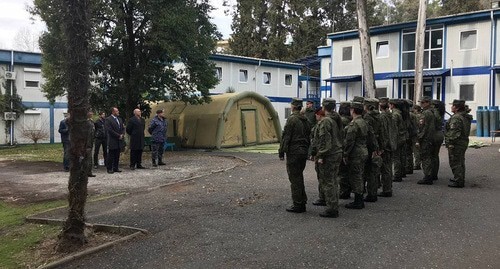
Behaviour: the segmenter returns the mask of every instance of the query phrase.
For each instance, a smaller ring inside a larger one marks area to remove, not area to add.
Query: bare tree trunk
[[[357,0],[358,29],[360,46],[361,57],[362,61],[363,77],[363,81],[366,88],[366,96],[371,98],[375,98],[375,85],[371,45],[369,30],[366,18],[366,0]]]
[[[89,111],[88,92],[90,85],[90,55],[89,42],[91,33],[90,14],[90,0],[62,0],[63,5],[62,9],[64,13],[62,20],[65,38],[66,53],[65,58],[66,78],[68,95],[68,103],[70,115],[69,125],[71,142],[70,157],[71,166],[68,187],[69,193],[68,197],[69,207],[68,217],[59,238],[60,239],[58,249],[62,251],[71,251],[87,242],[84,234],[85,222],[85,206],[87,197],[88,167],[86,150],[87,146],[87,139],[90,129],[87,120],[87,112]]]
[[[425,37],[426,21],[426,16],[427,0],[420,0],[417,27],[416,33],[415,56],[415,81],[414,101],[418,101],[422,95],[423,74],[424,52]]]

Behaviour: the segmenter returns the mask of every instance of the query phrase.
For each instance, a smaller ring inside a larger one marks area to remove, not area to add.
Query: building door
[[[251,109],[253,110],[241,110],[242,128],[243,145],[246,146],[250,145],[255,144],[258,142],[258,137],[257,130],[258,132],[257,123],[257,115],[256,110]]]
[[[423,88],[422,95],[431,97],[433,99],[440,99],[441,93],[441,77],[434,77],[432,78],[423,78]],[[414,100],[415,87],[414,83],[414,79],[403,79],[403,85],[402,98],[412,100],[417,102],[420,100]]]

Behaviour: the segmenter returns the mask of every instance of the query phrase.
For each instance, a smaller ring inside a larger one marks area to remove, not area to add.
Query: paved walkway
[[[290,202],[290,192],[284,162],[278,161],[277,155],[237,154],[253,163],[247,166],[144,193],[88,204],[88,222],[134,226],[147,229],[152,233],[147,237],[117,246],[101,253],[77,261],[64,268],[500,268],[500,212],[499,145],[467,151],[467,175],[466,189],[447,188],[447,180],[451,175],[445,149],[441,152],[440,178],[433,186],[417,185],[416,181],[423,177],[420,170],[394,185],[394,197],[381,199],[362,210],[348,210],[342,207],[339,219],[323,219],[317,215],[323,209],[309,205],[305,214],[293,214],[284,211]],[[306,187],[310,202],[317,198],[317,184],[312,163],[308,163]],[[49,217],[65,217],[65,211],[51,213]],[[350,201],[341,201],[342,205]]]

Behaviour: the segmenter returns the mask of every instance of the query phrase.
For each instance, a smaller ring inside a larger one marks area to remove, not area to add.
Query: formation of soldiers
[[[454,177],[449,182],[448,187],[463,188],[465,179],[465,152],[468,146],[471,121],[470,111],[463,100],[454,100],[450,111],[454,113],[444,126],[445,106],[443,102],[426,97],[421,98],[420,105],[414,105],[411,100],[401,99],[355,97],[351,102],[341,102],[337,113],[335,99],[324,99],[321,108],[315,110],[313,101],[307,101],[305,110],[301,99],[293,99],[291,105],[292,113],[287,120],[283,133],[279,151],[279,159],[285,160],[291,188],[293,205],[285,210],[295,213],[301,213],[306,211],[307,196],[305,190],[303,173],[308,159],[314,161],[319,185],[318,189],[319,197],[312,205],[327,207],[319,216],[334,218],[339,217],[339,199],[350,199],[354,193],[354,200],[344,206],[349,209],[363,209],[366,202],[376,202],[379,197],[393,197],[392,183],[401,181],[415,170],[423,170],[424,177],[416,183],[430,185],[438,179],[439,163],[439,152],[444,141],[449,153],[449,161]]]

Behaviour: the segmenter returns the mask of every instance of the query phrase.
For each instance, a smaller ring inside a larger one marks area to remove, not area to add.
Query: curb
[[[121,238],[95,247],[87,249],[83,251],[72,254],[61,259],[42,266],[40,268],[46,269],[58,267],[70,262],[92,254],[102,250],[110,248],[118,244],[135,238],[144,235],[148,235],[149,233],[147,230],[143,229],[126,226],[120,226],[100,224],[96,224],[86,223],[86,227],[90,227],[97,232],[105,232],[117,234],[129,234]],[[55,219],[42,218],[30,217],[26,217],[26,221],[30,223],[42,224],[51,225],[61,225],[66,221]]]

